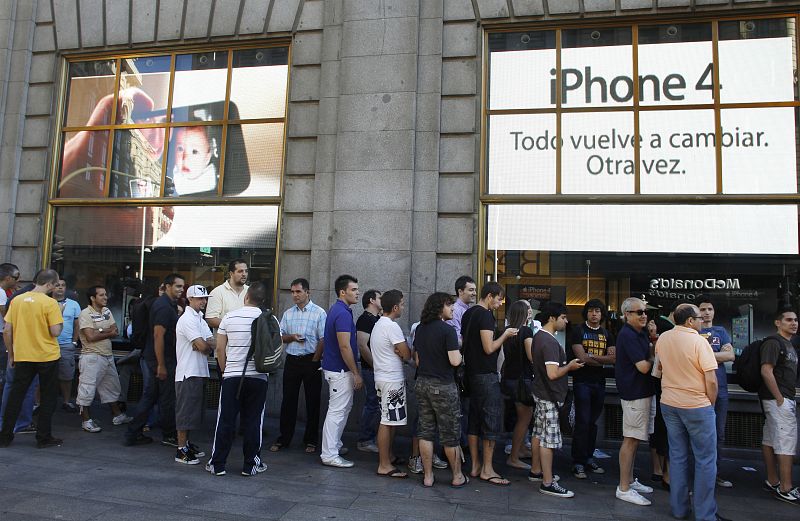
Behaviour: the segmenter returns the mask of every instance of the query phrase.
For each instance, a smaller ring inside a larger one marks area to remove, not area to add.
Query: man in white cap
[[[207,305],[209,294],[203,285],[193,285],[187,289],[188,306],[176,323],[176,352],[177,362],[175,376],[175,384],[176,404],[175,408],[178,448],[175,457],[176,462],[186,464],[198,464],[205,453],[188,440],[189,431],[199,428],[202,404],[204,398],[204,382],[209,376],[208,361],[207,356],[212,350],[214,343],[212,332],[203,317],[203,311]]]

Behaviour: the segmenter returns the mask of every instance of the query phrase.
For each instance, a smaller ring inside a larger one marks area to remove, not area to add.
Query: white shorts
[[[118,373],[116,369],[113,356],[107,356],[89,353],[80,355],[79,366],[79,381],[76,402],[78,406],[90,406],[94,399],[95,394],[99,395],[101,403],[110,403],[118,401],[121,391]]]
[[[407,406],[405,382],[375,382],[377,395],[381,404],[381,416],[380,423],[384,425],[393,426],[407,425]]]
[[[648,441],[649,437],[654,431],[654,427],[656,411],[656,401],[653,396],[634,400],[620,400],[623,413],[623,437],[636,439],[642,441]]]
[[[762,445],[772,447],[775,454],[794,456],[796,451],[797,435],[796,403],[794,399],[785,398],[783,404],[779,407],[776,400],[762,400],[762,404],[765,415],[765,422],[762,435]]]

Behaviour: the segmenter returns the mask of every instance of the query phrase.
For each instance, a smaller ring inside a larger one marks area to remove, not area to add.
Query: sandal
[[[314,444],[306,444],[305,451],[305,453],[310,454],[315,453],[317,448],[318,447]]]
[[[401,457],[396,456],[389,462],[393,465],[404,465],[408,463],[409,462],[405,459]]]
[[[511,482],[499,475],[494,476],[487,478],[480,478],[481,480],[493,485],[498,486],[505,487],[510,485]]]
[[[377,475],[381,477],[398,478],[403,479],[401,478],[406,478],[409,476],[404,472],[397,468],[393,468],[393,469],[386,473],[376,472]]]
[[[457,485],[451,483],[450,487],[455,489],[459,489],[464,487],[470,482],[469,477],[465,474],[463,475],[464,479],[461,483]]]
[[[270,446],[269,451],[272,452],[277,452],[283,449],[284,445],[283,444],[279,442],[275,442]]]

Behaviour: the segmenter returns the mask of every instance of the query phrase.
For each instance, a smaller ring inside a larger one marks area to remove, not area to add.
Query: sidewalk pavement
[[[657,487],[650,507],[640,507],[617,500],[613,495],[618,477],[616,450],[604,448],[613,458],[599,461],[608,471],[585,480],[575,480],[570,471],[567,448],[557,454],[555,468],[565,486],[576,492],[575,499],[552,498],[538,493],[536,484],[527,481],[526,472],[507,468],[501,446],[495,455],[496,469],[512,481],[511,487],[499,487],[474,479],[463,489],[449,488],[449,471],[436,471],[436,486],[423,489],[420,475],[402,479],[376,477],[377,455],[356,452],[353,433],[345,434],[345,445],[351,449],[347,457],[355,461],[354,469],[335,469],[321,465],[318,454],[305,454],[299,439],[292,448],[273,454],[267,450],[277,431],[277,421],[269,421],[262,456],[270,470],[257,476],[243,477],[238,473],[242,462],[240,439],[234,443],[226,476],[214,477],[204,471],[205,457],[200,465],[185,465],[174,462],[175,449],[159,445],[160,433],[155,430],[155,444],[137,447],[122,447],[124,426],[113,427],[109,411],[95,408],[104,431],[95,435],[81,431],[79,415],[58,411],[54,419],[54,434],[64,439],[64,446],[37,450],[33,434],[17,435],[10,448],[0,449],[0,521],[13,521],[53,519],[78,520],[120,520],[145,521],[275,519],[291,521],[324,520],[349,521],[479,521],[542,520],[553,521],[632,520],[669,521],[668,493]],[[735,483],[733,489],[716,489],[720,514],[737,521],[797,521],[799,508],[778,501],[760,488],[764,477],[760,454],[754,451],[751,457],[723,460],[723,475]],[[213,416],[209,413],[203,430],[191,438],[209,454],[213,435]],[[641,448],[637,460],[637,474],[642,482],[650,484],[649,450]],[[398,453],[406,457],[410,446],[408,439],[398,439]],[[745,471],[741,467],[754,467],[756,472]]]

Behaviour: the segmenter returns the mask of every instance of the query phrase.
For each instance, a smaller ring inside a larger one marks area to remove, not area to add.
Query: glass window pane
[[[112,60],[99,60],[101,61],[71,62],[68,69],[67,92],[67,105],[64,123],[66,127],[83,126],[93,126],[110,124],[116,71],[116,62]]]
[[[495,33],[489,35],[490,65],[489,105],[492,110],[538,108],[554,108],[556,104],[553,80],[556,66],[555,31],[533,31],[521,33]]]
[[[777,107],[775,108],[731,109],[721,111],[721,122],[723,131],[722,140],[723,193],[731,194],[797,193],[796,136],[795,109],[791,107]]]
[[[166,128],[117,129],[114,134],[114,146],[111,169],[111,184],[109,192],[109,197],[127,198],[134,197],[159,197],[161,192],[161,184],[162,156],[166,132]]]
[[[719,46],[721,102],[729,103],[791,101],[797,99],[796,74],[796,31],[794,18],[773,19],[742,21],[728,21],[719,23],[720,42]]]
[[[279,123],[263,124],[229,125],[226,143],[225,170],[223,188],[223,196],[280,196],[280,178],[283,162],[284,145],[283,147],[284,124]]]
[[[288,50],[284,48],[266,48],[262,49],[249,49],[234,52],[229,113],[229,119],[282,118],[285,114],[288,65]]]
[[[94,198],[103,196],[106,177],[106,172],[109,136],[109,130],[95,131],[66,132],[63,139],[62,156],[58,189],[57,193],[59,197],[76,198]]]
[[[220,152],[222,137],[222,126],[190,126],[173,128],[171,132],[164,196],[181,196],[185,195],[204,196],[216,196],[220,169]]]
[[[127,58],[122,60],[122,69],[120,81],[120,105],[117,116],[117,124],[152,123],[160,123],[166,120],[166,111],[169,88],[171,56],[150,56],[138,58]]]
[[[631,30],[628,26],[621,28],[589,28],[571,29],[562,31],[561,88],[562,107],[586,107],[629,106],[633,104],[632,53]]]
[[[640,133],[642,137],[640,153],[640,190],[642,194],[716,194],[716,169],[715,122],[713,110],[671,110],[669,111],[640,111]]]
[[[594,113],[562,113],[562,137],[563,141],[562,154],[561,186],[563,194],[634,194],[635,182],[633,112],[616,112]]]
[[[200,120],[222,120],[224,115],[222,111],[226,92],[228,51],[213,52],[180,55],[176,56],[175,76],[173,90],[172,113],[172,121],[181,122]]]
[[[701,24],[671,24],[639,27],[638,68],[640,105],[689,104],[713,103],[713,60],[711,23]]]
[[[488,189],[491,194],[556,194],[556,114],[515,114],[513,115],[493,115],[489,117]]]

